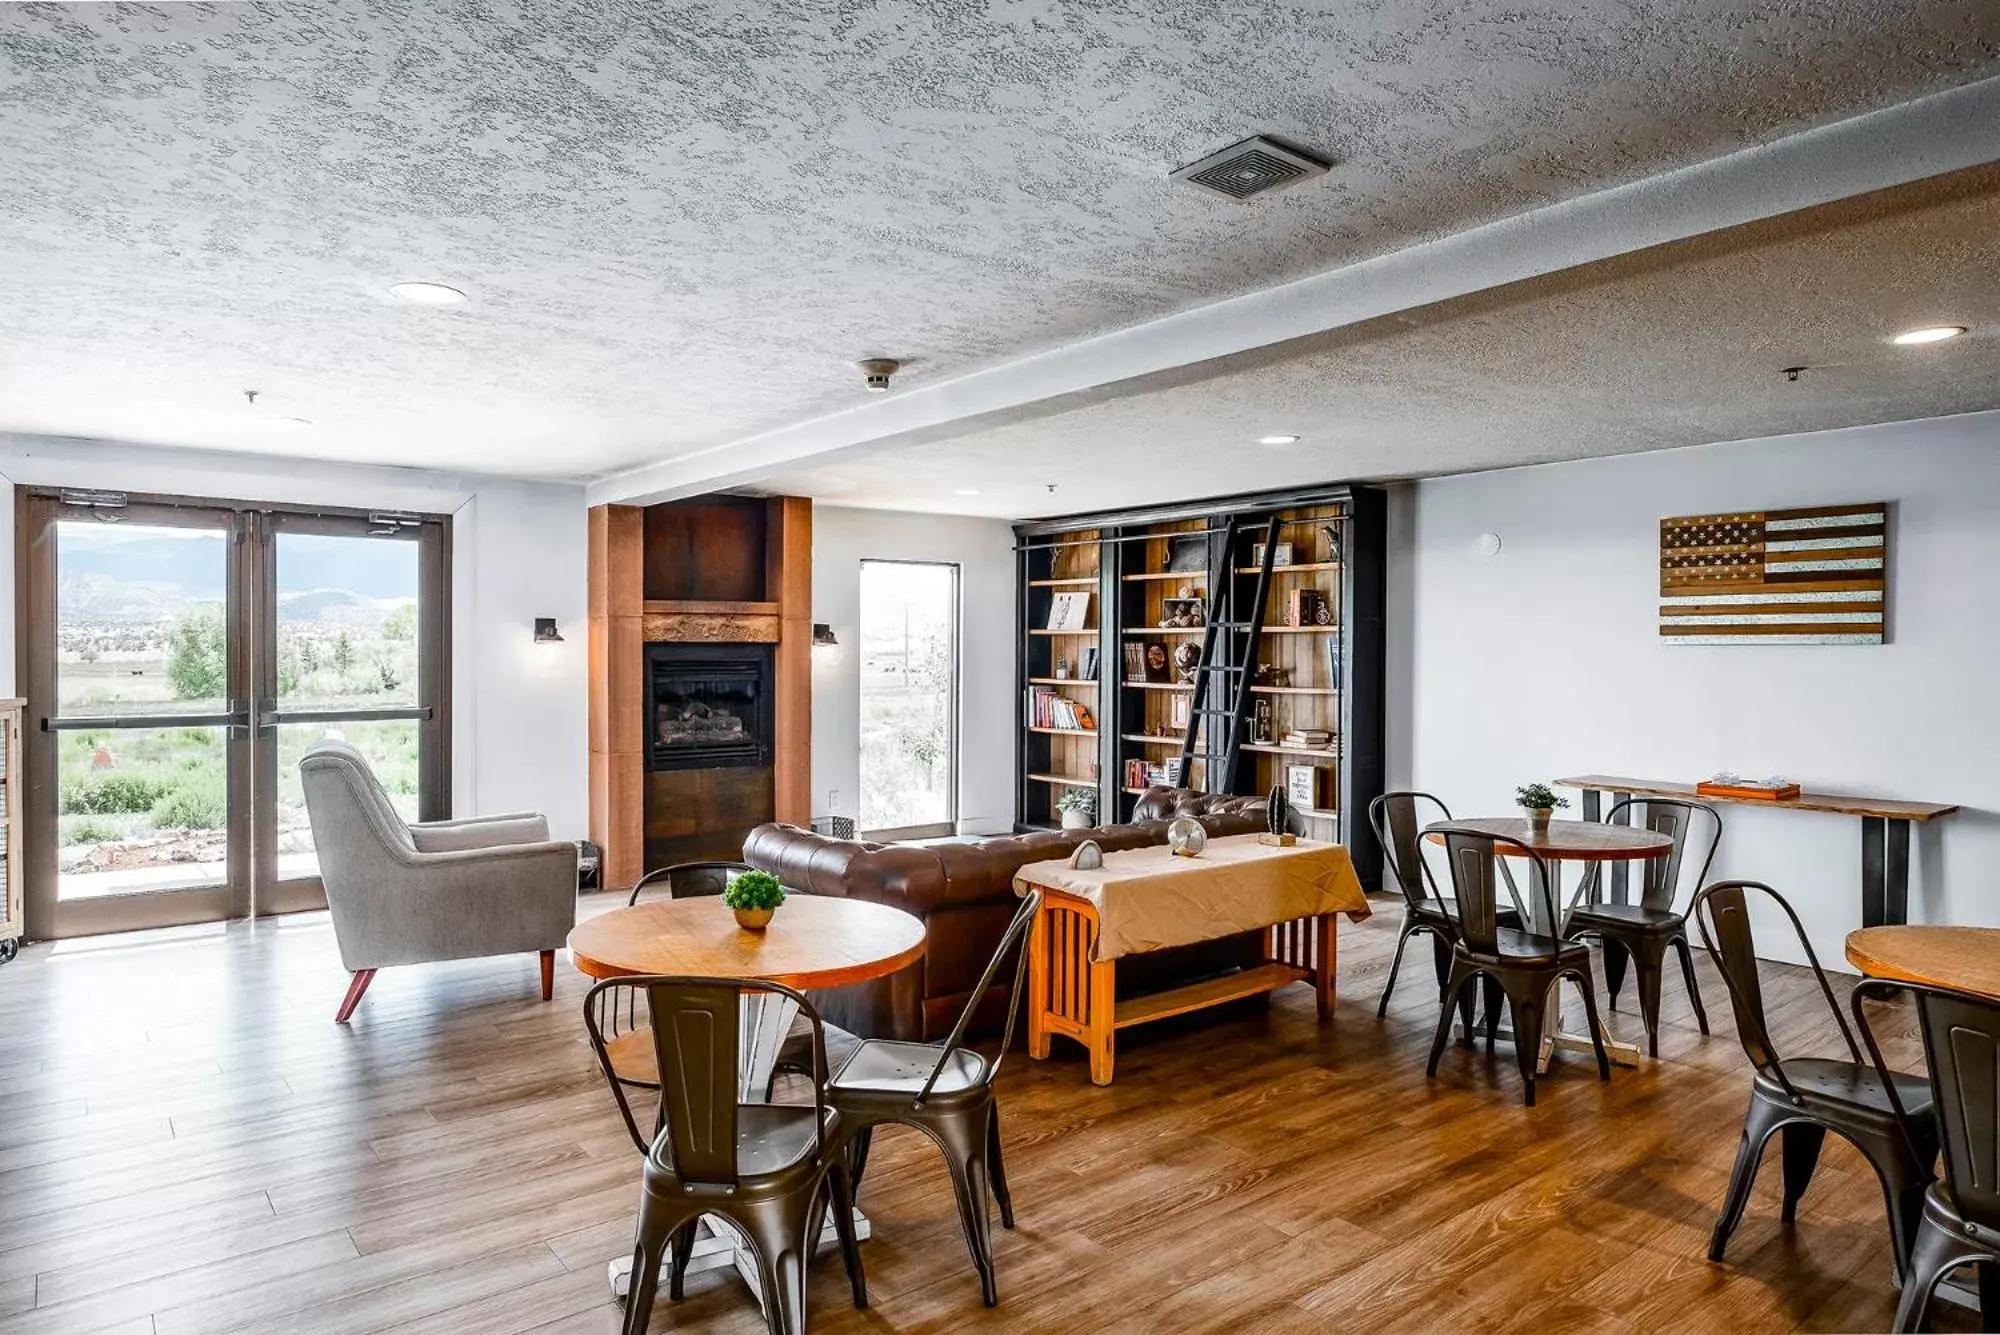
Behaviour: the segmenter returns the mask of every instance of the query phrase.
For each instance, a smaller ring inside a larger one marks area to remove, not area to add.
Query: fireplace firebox
[[[771,763],[774,714],[772,695],[773,649],[766,644],[712,644],[648,643],[646,718],[649,729],[648,764],[654,771],[764,766]]]

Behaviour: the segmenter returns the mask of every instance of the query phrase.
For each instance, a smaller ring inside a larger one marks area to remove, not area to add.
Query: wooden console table
[[[1039,889],[1043,897],[1028,939],[1029,1056],[1046,1059],[1053,1034],[1072,1038],[1089,1050],[1091,1081],[1101,1086],[1112,1082],[1115,1031],[1310,980],[1323,1024],[1333,1012],[1337,950],[1336,915],[1368,916],[1369,906],[1344,846],[1305,840],[1286,848],[1261,845],[1253,834],[1213,839],[1199,858],[1175,858],[1160,846],[1106,853],[1103,868],[1080,872],[1059,861],[1030,864],[1015,874],[1015,890]],[[1248,930],[1262,930],[1265,959],[1254,966],[1167,990],[1120,999],[1116,995],[1116,960],[1119,956],[1225,937]]]
[[[1601,819],[1601,795],[1606,792],[1635,798],[1660,797],[1770,809],[1811,811],[1858,817],[1861,822],[1862,856],[1862,926],[1867,927],[1907,923],[1910,827],[1913,822],[1927,822],[1957,812],[1957,804],[1931,804],[1865,797],[1805,793],[1797,798],[1782,801],[1713,797],[1699,794],[1693,785],[1598,775],[1585,775],[1555,780],[1558,785],[1583,790],[1583,819],[1593,821]],[[1612,903],[1628,902],[1624,867],[1613,870],[1609,887]]]

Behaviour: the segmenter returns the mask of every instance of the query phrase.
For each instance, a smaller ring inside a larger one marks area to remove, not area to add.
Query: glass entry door
[[[406,817],[441,817],[449,802],[443,748],[445,520],[411,515],[308,514],[204,501],[140,500],[115,493],[23,492],[19,505],[22,687],[28,699],[25,884],[30,936],[45,938],[290,911],[324,904],[296,770],[300,752],[323,736],[343,737],[361,749]]]

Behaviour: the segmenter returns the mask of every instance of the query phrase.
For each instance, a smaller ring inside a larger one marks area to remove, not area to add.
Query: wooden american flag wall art
[[[1667,644],[1883,644],[1885,636],[1886,559],[1886,502],[1801,509],[1663,518],[1660,537],[1660,633]]]

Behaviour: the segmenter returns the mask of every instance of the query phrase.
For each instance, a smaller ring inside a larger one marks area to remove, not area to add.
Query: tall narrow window
[[[955,834],[957,813],[957,728],[959,613],[957,565],[887,561],[862,561],[860,581],[859,671],[860,823],[870,833],[905,838]]]

